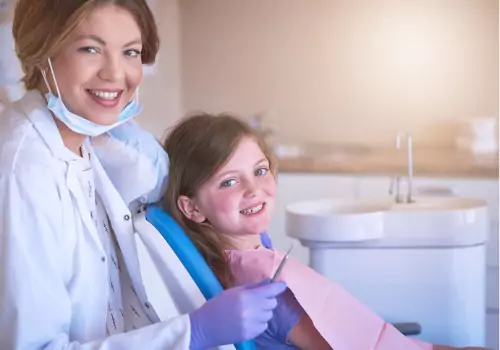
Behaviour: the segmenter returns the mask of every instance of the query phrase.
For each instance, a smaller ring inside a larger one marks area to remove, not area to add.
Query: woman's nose
[[[124,68],[119,58],[111,57],[106,57],[100,70],[98,76],[105,81],[114,82],[118,81],[124,77]]]

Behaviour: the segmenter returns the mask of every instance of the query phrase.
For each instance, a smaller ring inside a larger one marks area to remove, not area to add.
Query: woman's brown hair
[[[228,160],[235,150],[242,139],[248,137],[252,138],[257,142],[270,164],[270,169],[274,175],[276,167],[274,160],[262,137],[246,123],[234,116],[227,114],[214,115],[204,114],[197,114],[180,121],[167,136],[164,143],[164,147],[169,156],[170,164],[168,185],[163,201],[164,209],[181,225],[224,287],[228,288],[232,286],[234,281],[228,262],[225,250],[231,247],[224,240],[223,236],[208,223],[198,223],[186,218],[178,208],[178,198],[183,195],[192,198],[196,195],[198,189],[216,173]]]
[[[111,4],[122,7],[130,12],[135,19],[141,31],[143,44],[142,57],[143,64],[153,64],[159,49],[159,39],[153,15],[145,0],[18,0],[14,13],[13,30],[17,55],[21,62],[24,73],[23,81],[27,90],[39,88],[42,78],[39,68],[46,64],[47,59],[56,55],[58,50],[65,42],[69,35],[91,12],[99,6]]]

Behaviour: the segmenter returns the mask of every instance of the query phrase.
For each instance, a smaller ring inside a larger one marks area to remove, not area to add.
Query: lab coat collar
[[[69,150],[64,144],[54,119],[50,111],[46,106],[46,103],[40,91],[35,89],[27,91],[25,95],[20,99],[18,103],[24,111],[28,118],[32,123],[54,156],[61,160],[68,162],[71,161],[76,160],[78,156]]]

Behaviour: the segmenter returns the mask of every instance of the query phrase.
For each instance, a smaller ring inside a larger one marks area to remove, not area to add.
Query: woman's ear
[[[192,199],[186,196],[182,195],[180,195],[177,201],[177,205],[179,209],[185,217],[195,222],[200,223],[205,222],[206,218],[198,209],[196,205]]]

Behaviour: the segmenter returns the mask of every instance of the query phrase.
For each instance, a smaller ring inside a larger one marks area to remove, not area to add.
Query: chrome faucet
[[[407,170],[408,172],[407,177],[408,191],[406,196],[407,197],[403,199],[401,195],[401,175],[397,172],[391,179],[389,190],[389,195],[395,195],[395,202],[400,203],[404,202],[409,203],[413,202],[412,192],[413,170],[413,152],[412,137],[409,133],[406,135],[407,141]],[[398,134],[396,138],[396,142],[395,146],[398,151],[402,150],[401,143],[401,134]]]

